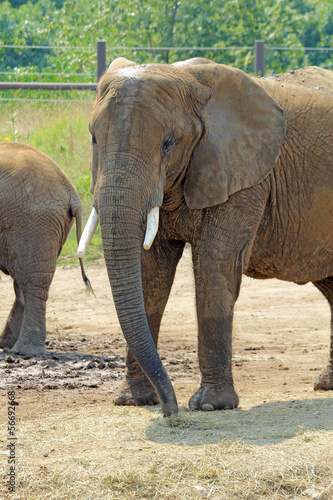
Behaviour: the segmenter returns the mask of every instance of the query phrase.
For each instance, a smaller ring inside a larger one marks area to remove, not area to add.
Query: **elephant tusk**
[[[93,235],[97,227],[99,220],[98,214],[95,208],[93,207],[85,227],[78,246],[77,255],[79,258],[83,258],[86,252]]]
[[[159,222],[159,208],[158,206],[154,208],[148,213],[147,221],[147,225],[145,237],[144,241],[143,246],[145,250],[149,250],[154,240],[158,230]]]

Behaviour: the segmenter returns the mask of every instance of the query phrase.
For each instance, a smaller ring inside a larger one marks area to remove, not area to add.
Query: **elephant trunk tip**
[[[178,405],[176,396],[173,387],[169,378],[163,367],[165,378],[165,384],[166,385],[162,384],[163,390],[161,391],[158,390],[158,387],[155,386],[155,388],[158,393],[163,414],[163,418],[170,417],[174,417],[178,415]]]
[[[163,409],[163,418],[177,417],[179,412],[177,402],[176,405],[172,407],[169,407],[169,404],[167,408],[165,406]]]

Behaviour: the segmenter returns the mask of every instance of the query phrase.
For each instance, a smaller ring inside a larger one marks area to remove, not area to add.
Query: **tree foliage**
[[[5,0],[0,6],[0,43],[18,45],[50,45],[68,47],[68,50],[0,49],[0,70],[29,67],[57,72],[94,73],[96,69],[96,50],[87,50],[88,46],[95,48],[97,40],[106,40],[109,61],[120,55],[127,57],[137,62],[171,62],[196,56],[209,58],[222,63],[234,65],[250,72],[254,70],[254,43],[258,38],[266,41],[266,65],[269,72],[277,72],[311,64],[333,68],[333,53],[328,51],[272,50],[271,47],[333,47],[333,12],[331,0],[194,0],[190,2],[178,0],[95,0],[93,5],[86,0]]]

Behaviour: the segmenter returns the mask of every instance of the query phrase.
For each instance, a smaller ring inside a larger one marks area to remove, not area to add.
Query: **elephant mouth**
[[[91,240],[99,222],[99,217],[97,212],[95,208],[93,207],[81,237],[78,247],[77,253],[77,257],[82,258],[84,257],[86,253]],[[157,206],[152,209],[148,214],[147,219],[146,231],[143,246],[144,250],[149,250],[154,240],[158,230],[159,222],[159,207]]]

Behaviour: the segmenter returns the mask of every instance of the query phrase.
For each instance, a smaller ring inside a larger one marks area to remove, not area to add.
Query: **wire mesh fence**
[[[142,52],[149,55],[153,60],[158,56],[167,60],[177,57],[181,59],[193,57],[207,57],[221,63],[230,64],[230,54],[238,54],[244,51],[247,64],[245,71],[264,76],[268,69],[267,59],[271,60],[272,56],[281,57],[280,53],[292,51],[297,54],[301,54],[318,52],[324,54],[331,60],[333,56],[333,47],[276,47],[267,45],[264,41],[258,39],[253,46],[213,47],[145,47],[133,46],[129,47],[121,46],[107,47],[105,41],[98,41],[96,47],[58,46],[10,45],[0,44],[0,52],[7,50],[15,51],[36,50],[69,54],[74,52],[76,59],[84,58],[89,55],[85,61],[91,70],[78,72],[50,70],[49,68],[44,72],[34,68],[20,67],[0,72],[0,101],[11,101],[24,100],[28,101],[41,100],[51,102],[60,100],[65,101],[80,101],[87,98],[86,91],[95,91],[98,79],[106,69],[108,62],[121,55],[128,57],[134,57]],[[46,96],[45,91],[56,91],[55,97]],[[34,97],[26,96],[29,91],[34,91]],[[223,54],[228,53],[228,58]]]

